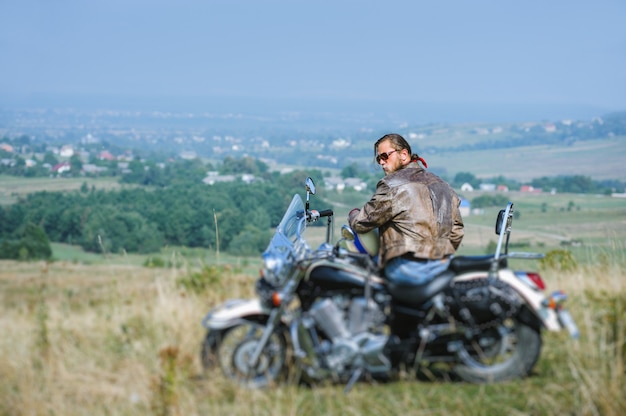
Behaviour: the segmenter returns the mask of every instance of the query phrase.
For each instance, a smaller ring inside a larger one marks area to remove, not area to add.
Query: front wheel
[[[539,358],[542,342],[539,330],[514,319],[507,319],[502,324],[486,330],[469,340],[465,340],[456,351],[461,363],[453,367],[453,372],[465,381],[477,383],[497,382],[525,377],[529,374]]]
[[[220,333],[220,339],[215,348],[215,355],[216,361],[225,376],[245,386],[256,388],[268,386],[281,380],[286,375],[289,358],[289,351],[284,331],[280,329],[273,332],[262,351],[256,363],[252,365],[250,361],[259,344],[262,335],[265,329],[265,325],[251,321],[244,321]]]
[[[207,370],[215,368],[218,362],[217,358],[218,348],[224,336],[231,328],[227,328],[222,330],[209,330],[206,335],[202,343],[201,348],[201,352],[200,356],[202,365],[205,370]]]

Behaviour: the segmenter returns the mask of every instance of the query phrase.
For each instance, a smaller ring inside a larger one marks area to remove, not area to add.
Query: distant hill
[[[14,142],[17,138],[26,137],[28,146],[17,150],[23,154],[71,144],[78,150],[85,149],[88,159],[90,152],[106,150],[115,155],[123,152],[134,157],[169,159],[192,154],[217,164],[227,157],[250,156],[261,159],[274,169],[290,166],[340,170],[353,162],[372,172],[379,172],[373,160],[373,142],[385,133],[396,132],[406,137],[415,151],[425,158],[433,171],[449,178],[460,172],[470,172],[480,178],[502,176],[521,181],[547,176],[568,175],[586,175],[598,180],[607,179],[626,180],[626,113],[613,113],[586,119],[563,118],[510,121],[461,122],[458,109],[447,113],[453,121],[425,122],[438,117],[433,113],[419,113],[426,107],[415,104],[397,112],[384,113],[384,104],[368,114],[368,102],[347,110],[340,102],[335,105],[337,111],[319,112],[319,105],[290,103],[290,109],[303,107],[302,111],[280,111],[280,102],[269,103],[265,110],[257,112],[224,112],[235,104],[226,102],[221,110],[199,112],[72,109],[0,110],[0,141]],[[504,120],[504,116],[494,113],[494,119]],[[469,111],[465,120],[474,119]],[[443,105],[431,107],[444,111]],[[260,108],[251,103],[250,108]]]

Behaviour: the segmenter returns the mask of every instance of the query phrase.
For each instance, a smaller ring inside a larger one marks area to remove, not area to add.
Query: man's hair
[[[376,157],[379,144],[385,141],[390,141],[392,148],[398,151],[405,149],[411,154],[411,148],[409,144],[401,135],[393,133],[385,135],[379,139],[377,141],[374,145],[374,154]]]
[[[411,158],[411,162],[416,162],[420,161],[426,166],[427,166],[424,160],[418,156],[418,154],[413,154],[411,150],[411,146],[409,144],[401,135],[393,133],[385,135],[378,139],[374,145],[374,156],[376,159],[379,144],[385,141],[389,141],[391,144],[391,146],[394,150],[399,151],[406,149]]]

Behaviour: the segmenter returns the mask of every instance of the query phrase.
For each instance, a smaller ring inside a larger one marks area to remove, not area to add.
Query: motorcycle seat
[[[387,282],[388,290],[394,300],[407,306],[418,308],[431,298],[448,287],[456,274],[448,269],[438,275],[432,280],[424,284],[414,284],[410,282]]]
[[[494,259],[494,255],[477,256],[456,256],[451,259],[449,269],[458,274],[470,271],[489,271],[489,270]],[[505,256],[499,259],[499,268],[507,268],[507,261]]]

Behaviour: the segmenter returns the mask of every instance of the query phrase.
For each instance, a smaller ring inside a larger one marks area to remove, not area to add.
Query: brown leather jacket
[[[439,177],[425,170],[416,163],[410,164],[386,176],[378,182],[375,194],[352,220],[350,225],[355,232],[364,233],[378,227],[380,238],[380,261],[381,269],[390,259],[407,254],[419,259],[441,259],[451,256],[459,246],[464,235],[464,227],[459,208],[460,199],[453,189]]]

